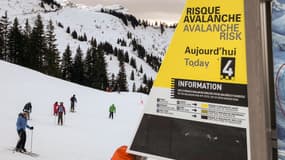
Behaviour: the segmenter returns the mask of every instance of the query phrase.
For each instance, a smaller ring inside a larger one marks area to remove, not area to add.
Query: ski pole
[[[63,115],[63,119],[64,125],[66,120],[64,119],[66,119],[66,115],[64,113]]]
[[[32,150],[33,140],[33,130],[31,130],[31,150],[30,148],[31,152],[32,154]]]

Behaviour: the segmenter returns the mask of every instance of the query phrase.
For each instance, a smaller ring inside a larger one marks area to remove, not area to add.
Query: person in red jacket
[[[53,115],[56,116],[57,116],[58,108],[58,102],[55,102],[53,106]]]
[[[58,115],[58,125],[63,125],[63,113],[65,115],[66,114],[64,104],[63,106],[63,102],[60,102],[60,106],[59,104],[57,111]]]

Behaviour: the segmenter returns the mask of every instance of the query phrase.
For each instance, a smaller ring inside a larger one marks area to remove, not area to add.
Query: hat
[[[25,111],[21,114],[25,117],[27,117],[29,113]]]

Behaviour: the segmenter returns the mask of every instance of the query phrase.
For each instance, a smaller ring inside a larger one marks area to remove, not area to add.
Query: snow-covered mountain
[[[80,86],[75,84],[44,75],[38,72],[11,64],[6,62],[0,61],[0,66],[1,80],[0,87],[1,107],[0,105],[1,114],[0,119],[1,123],[0,128],[1,132],[0,141],[0,160],[29,160],[35,158],[18,153],[12,153],[11,149],[16,145],[18,138],[16,130],[16,120],[19,112],[21,112],[25,103],[31,102],[33,107],[33,111],[31,115],[31,120],[27,122],[34,127],[32,140],[31,135],[31,131],[27,129],[27,138],[26,149],[41,155],[36,159],[45,160],[109,160],[116,149],[122,145],[129,145],[134,130],[137,126],[143,107],[141,102],[145,101],[146,95],[137,93],[123,92],[119,93],[115,92],[111,93]],[[68,112],[64,118],[65,124],[61,126],[56,125],[56,119],[52,114],[53,104],[55,101],[64,102],[66,108]],[[75,93],[78,101],[76,105],[76,113],[69,113],[70,102],[69,99]],[[108,119],[108,108],[113,102],[118,109],[113,120]]]
[[[58,48],[61,53],[63,53],[67,45],[70,45],[74,57],[77,46],[80,46],[84,54],[89,46],[91,38],[96,38],[97,43],[104,42],[109,42],[112,46],[129,53],[130,58],[135,58],[137,66],[137,71],[126,62],[125,65],[129,90],[132,91],[133,82],[135,83],[137,88],[142,84],[143,78],[143,74],[146,74],[148,78],[152,78],[154,80],[157,72],[146,63],[146,59],[142,59],[138,57],[137,51],[133,51],[133,47],[131,43],[133,38],[146,49],[147,54],[162,59],[167,49],[169,43],[174,32],[174,28],[165,28],[165,30],[162,34],[159,26],[154,26],[144,27],[142,26],[132,27],[129,20],[128,25],[124,24],[122,20],[106,12],[101,12],[102,9],[106,11],[112,10],[120,13],[129,14],[127,9],[120,5],[105,6],[99,5],[92,7],[74,4],[66,0],[56,0],[62,7],[52,6],[41,2],[41,0],[0,0],[0,15],[4,15],[7,10],[9,19],[11,23],[16,16],[19,20],[22,27],[27,18],[32,25],[37,15],[41,15],[46,26],[48,20],[52,20],[55,26],[55,30]],[[116,75],[120,71],[118,66],[119,62],[116,57],[110,55],[105,57],[107,64],[109,77],[113,74]],[[72,38],[72,36],[66,32],[68,26],[71,31],[76,31],[80,35],[86,34],[88,40],[86,43]],[[122,46],[117,43],[118,39],[125,39],[127,46]],[[131,70],[135,71],[135,80],[130,80]],[[144,73],[139,73],[138,69],[142,65]],[[131,33],[132,38],[128,38],[128,33]],[[62,26],[56,25],[61,24]]]

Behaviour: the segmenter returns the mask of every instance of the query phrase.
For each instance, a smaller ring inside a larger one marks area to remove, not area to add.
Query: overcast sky
[[[129,11],[131,13],[137,17],[140,18],[152,20],[164,21],[170,23],[178,22],[179,19],[181,15],[186,0],[70,0],[76,3],[79,3],[89,5],[95,5],[99,4],[106,5],[116,4],[120,4],[126,7]]]

